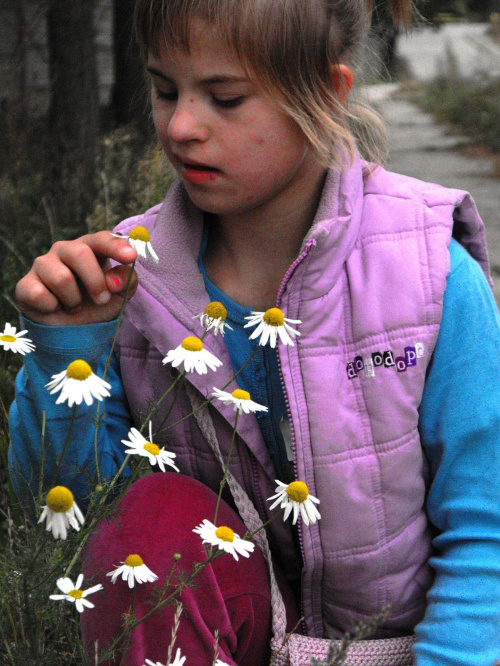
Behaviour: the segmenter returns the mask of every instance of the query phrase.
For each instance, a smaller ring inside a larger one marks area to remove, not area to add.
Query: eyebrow
[[[201,83],[207,85],[221,83],[246,82],[250,82],[247,77],[243,77],[228,75],[218,75],[206,78],[201,80]],[[151,74],[169,83],[173,83],[173,81],[163,73],[155,68],[151,66],[147,66],[147,71]]]

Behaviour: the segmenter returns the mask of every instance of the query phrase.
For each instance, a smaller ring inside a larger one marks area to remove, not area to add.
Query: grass
[[[16,122],[7,114],[0,117],[0,326],[2,331],[5,321],[18,327],[18,314],[14,296],[16,284],[29,270],[35,257],[46,252],[57,238],[54,229],[51,203],[46,191],[48,140],[44,119],[32,120],[24,125],[22,133]],[[157,144],[153,143],[145,148],[138,150],[138,137],[131,127],[124,127],[105,134],[102,138],[96,164],[97,195],[94,207],[87,219],[89,231],[110,229],[122,219],[141,212],[162,201],[173,176]],[[7,471],[8,429],[8,409],[14,398],[14,380],[23,362],[19,356],[4,351],[0,360],[0,510],[5,517],[8,507],[16,506]],[[8,521],[4,520],[0,522],[0,550],[7,544]],[[17,525],[22,519],[22,512],[11,508],[12,515]]]
[[[43,531],[42,527],[27,522],[15,496],[9,477],[7,461],[9,440],[8,409],[14,397],[14,382],[22,363],[20,356],[3,350],[0,360],[0,516],[0,646],[0,663],[12,666],[64,664],[75,666],[84,664],[78,619],[69,604],[55,603],[48,598],[49,592],[54,592],[54,582],[38,584],[48,570],[54,570],[54,580],[63,570],[76,533],[63,544],[54,546],[52,537]],[[46,118],[22,122],[6,113],[0,118],[0,330],[7,321],[18,327],[18,315],[14,294],[16,282],[29,271],[35,257],[46,252],[57,238],[51,201],[47,193],[49,152]],[[162,201],[173,177],[156,143],[143,147],[138,136],[130,126],[103,134],[96,164],[96,182],[98,193],[87,223],[89,231],[110,229],[122,219],[142,212]],[[70,227],[62,231],[67,238],[72,236]]]
[[[422,84],[414,90],[413,97],[421,106],[424,110],[430,113],[440,122],[449,126],[452,130],[470,138],[473,145],[481,147],[500,159],[500,79],[491,78],[486,76],[482,79],[470,80],[462,78],[459,74],[455,59],[452,53],[448,52],[446,69],[443,74],[426,84]]]

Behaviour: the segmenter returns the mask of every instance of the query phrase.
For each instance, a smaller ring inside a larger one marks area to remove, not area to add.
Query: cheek
[[[166,143],[168,136],[168,128],[170,120],[170,114],[166,114],[164,110],[160,110],[153,105],[152,112],[152,116],[155,129],[159,139],[161,143]]]

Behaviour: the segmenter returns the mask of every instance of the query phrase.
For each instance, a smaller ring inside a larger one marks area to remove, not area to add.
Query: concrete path
[[[400,93],[393,93],[377,104],[388,123],[390,138],[390,158],[387,167],[393,171],[445,186],[469,191],[475,199],[479,211],[485,223],[491,264],[496,284],[495,295],[500,306],[500,180],[491,176],[492,164],[490,160],[467,157],[459,152],[459,148],[464,142],[463,137],[448,134],[445,128],[434,123],[433,119],[402,97]]]
[[[492,161],[486,158],[475,158],[467,156],[459,149],[468,143],[464,137],[451,134],[447,128],[437,124],[434,120],[409,101],[403,84],[381,84],[367,88],[368,97],[382,113],[388,125],[390,138],[390,157],[388,168],[393,171],[445,186],[469,191],[475,199],[479,211],[485,223],[492,271],[496,284],[495,295],[500,306],[500,179],[492,177]],[[420,60],[415,54],[415,60],[411,59],[407,62],[411,67]],[[433,35],[427,35],[426,39],[440,34],[429,30]],[[435,42],[433,46],[434,51],[439,50],[439,46]],[[472,34],[476,36],[476,26],[472,26]],[[461,35],[465,39],[465,30]],[[410,53],[408,47],[405,52]]]
[[[444,25],[438,29],[426,28],[417,29],[409,35],[402,35],[398,37],[397,49],[399,57],[405,61],[409,69],[410,75],[422,80],[433,78],[446,69],[447,53],[452,53],[461,75],[467,78],[482,76],[500,76],[500,46],[486,36],[487,24],[452,23]]]

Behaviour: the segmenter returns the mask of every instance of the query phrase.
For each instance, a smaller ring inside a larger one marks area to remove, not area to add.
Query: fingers
[[[105,277],[108,289],[111,294],[124,297],[127,290],[131,268],[127,266],[119,265],[105,272]],[[135,292],[138,285],[137,275],[134,270],[131,276],[127,294],[127,301]]]
[[[103,231],[83,236],[80,240],[88,245],[93,252],[99,257],[112,259],[122,264],[131,264],[137,257],[137,252],[130,246],[126,240],[112,236],[110,232]]]
[[[106,305],[111,299],[112,295],[124,289],[130,270],[123,266],[117,266],[106,278],[105,273],[110,258],[129,265],[137,256],[136,251],[124,240],[113,237],[109,232],[106,231],[84,236],[74,241],[61,241],[54,244],[48,253],[37,258],[28,274],[20,280],[16,288],[16,298],[22,312],[38,312],[42,314],[50,314],[62,309],[69,313],[78,311],[84,302],[89,301],[98,306]]]
[[[28,314],[32,312],[39,312],[42,314],[49,314],[54,313],[61,309],[60,301],[41,283],[32,270],[18,282],[16,286],[15,295],[16,300],[21,312]]]
[[[76,307],[81,304],[85,294],[89,296],[93,303],[97,305],[103,305],[109,302],[111,295],[108,291],[103,269],[94,252],[87,243],[83,242],[74,245],[63,243],[48,254],[35,260],[34,266],[40,279],[58,298],[63,308]]]

